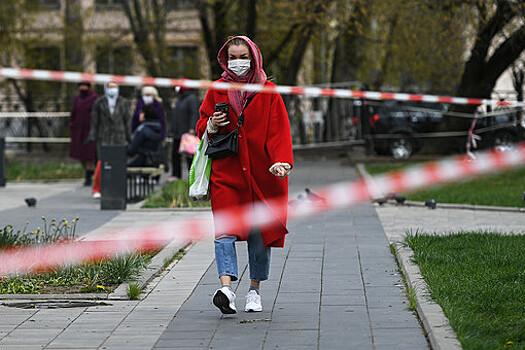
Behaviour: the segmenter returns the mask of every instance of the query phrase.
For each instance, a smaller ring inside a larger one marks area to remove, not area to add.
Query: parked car
[[[450,104],[438,103],[426,103],[393,101],[375,102],[364,102],[363,111],[364,123],[368,122],[364,132],[369,135],[372,141],[374,150],[380,155],[390,155],[397,159],[406,159],[420,150],[427,139],[416,135],[421,134],[437,132],[437,126],[450,108]],[[502,108],[494,111],[494,115],[478,119],[475,126],[474,133],[482,138],[478,142],[478,148],[496,147],[501,150],[508,149],[518,142],[525,139],[525,130],[520,120],[520,111],[512,108]]]

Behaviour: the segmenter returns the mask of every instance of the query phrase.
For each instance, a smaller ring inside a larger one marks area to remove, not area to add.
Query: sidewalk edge
[[[400,242],[394,242],[395,246],[395,253],[407,283],[415,291],[416,307],[417,312],[422,322],[432,348],[436,350],[462,349],[461,345],[449,323],[448,319],[444,314],[441,306],[431,299],[428,287],[422,276],[418,266],[411,261],[411,257],[413,253],[411,249],[402,245]]]

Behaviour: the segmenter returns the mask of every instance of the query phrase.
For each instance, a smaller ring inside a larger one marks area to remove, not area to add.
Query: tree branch
[[[516,31],[505,41],[498,47],[486,65],[486,81],[495,83],[501,75],[512,63],[518,59],[525,48],[525,24]]]
[[[247,20],[246,35],[252,39],[252,40],[256,40],[255,39],[257,24],[257,0],[248,0],[246,3],[248,16]]]

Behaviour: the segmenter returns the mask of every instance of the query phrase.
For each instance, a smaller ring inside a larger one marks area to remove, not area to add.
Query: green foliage
[[[152,256],[149,254],[131,254],[119,256],[115,258],[102,260],[97,262],[71,266],[67,266],[61,269],[47,273],[13,276],[0,279],[0,294],[34,294],[39,293],[43,290],[56,288],[61,289],[74,288],[79,292],[109,292],[108,287],[114,287],[121,283],[136,280]],[[0,230],[0,251],[6,249],[20,246],[39,245],[75,239],[76,222],[80,219],[74,218],[70,224],[65,218],[60,221],[53,219],[48,223],[45,217],[42,217],[43,225],[33,232],[26,233],[24,229],[15,231],[10,224]]]
[[[460,232],[444,236],[417,234],[408,234],[405,241],[414,252],[414,261],[418,264],[422,274],[429,287],[432,299],[441,305],[464,349],[503,349],[509,347],[524,349],[525,345],[525,320],[522,313],[525,308],[525,274],[523,270],[525,259],[523,252],[525,248],[525,235],[506,235],[484,232]]]
[[[114,287],[121,283],[136,280],[145,266],[146,255],[138,254],[131,254],[112,259],[108,259],[93,263],[69,266],[59,270],[43,274],[23,275],[10,277],[0,280],[0,294],[32,294],[39,293],[43,288],[60,287],[76,287],[79,292],[93,293],[94,292],[108,292],[108,287]]]
[[[431,188],[405,193],[407,199],[415,201],[425,201],[432,198],[438,203],[449,203],[479,205],[513,207],[517,207],[521,208],[525,207],[525,203],[522,198],[525,187],[525,168],[517,168],[465,180],[457,183],[439,185]],[[396,163],[389,165],[367,165],[366,168],[370,174],[376,174],[401,169],[415,163]]]
[[[206,207],[210,206],[209,202],[194,202],[189,199],[189,183],[185,180],[177,180],[179,181],[172,182],[166,185],[159,191],[157,191],[147,197],[145,202],[142,208],[170,208],[193,207]]]
[[[78,164],[70,165],[70,164],[55,162],[50,162],[43,164],[39,164],[33,163],[25,164],[9,161],[6,165],[6,177],[8,181],[35,180],[48,180],[71,179],[76,179],[84,177],[84,169]]]
[[[140,295],[141,291],[137,283],[131,283],[130,285],[129,283],[127,290],[127,294],[130,300],[138,300]]]
[[[0,250],[13,247],[20,246],[37,245],[67,240],[73,240],[75,237],[76,224],[79,219],[78,217],[72,220],[71,224],[64,218],[59,221],[53,218],[48,224],[46,217],[42,216],[43,226],[38,228],[34,231],[26,233],[27,223],[23,230],[18,230],[15,232],[12,225],[7,225],[2,229],[0,229]]]

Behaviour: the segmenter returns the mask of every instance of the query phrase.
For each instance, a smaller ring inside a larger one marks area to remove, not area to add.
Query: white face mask
[[[107,93],[109,97],[113,97],[117,96],[117,95],[119,91],[118,87],[110,87],[112,88],[107,88]]]
[[[153,103],[153,96],[147,95],[142,97],[145,104],[149,104]]]
[[[228,68],[234,73],[238,76],[241,77],[245,76],[249,71],[251,67],[251,60],[239,59],[235,59],[237,60],[229,60],[228,63]]]

